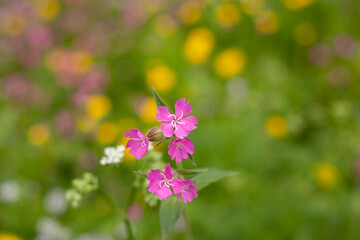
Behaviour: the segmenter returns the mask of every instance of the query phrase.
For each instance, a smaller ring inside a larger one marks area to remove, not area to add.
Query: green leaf
[[[196,166],[195,160],[194,159],[192,155],[190,154],[188,154],[189,158],[188,158],[191,163],[195,166]]]
[[[139,170],[134,170],[135,173],[139,176],[145,178],[147,178],[147,175],[141,171]]]
[[[179,169],[175,170],[178,174],[182,175],[185,179],[190,179],[196,177],[198,175],[203,173],[207,171],[209,169],[203,168],[199,168],[197,169]]]
[[[176,196],[171,196],[171,197],[165,200],[161,201],[159,212],[159,215],[161,230],[163,238],[165,238],[169,233],[172,229],[180,216],[182,211],[185,206],[184,202],[178,201],[177,202]]]
[[[239,173],[235,171],[226,171],[215,169],[207,169],[209,170],[205,172],[196,176],[193,180],[197,182],[198,183],[194,186],[196,187],[198,191],[202,189],[212,183],[220,180],[224,178],[225,177],[233,175]]]
[[[165,103],[158,94],[152,86],[152,91],[154,98],[156,102],[157,107],[164,106],[169,110],[169,112],[173,114],[174,113]]]

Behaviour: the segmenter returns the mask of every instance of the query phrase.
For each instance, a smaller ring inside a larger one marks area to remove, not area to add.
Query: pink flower
[[[150,192],[157,195],[160,199],[161,200],[166,199],[170,196],[172,195],[171,187],[173,190],[175,195],[183,191],[183,186],[182,182],[180,178],[176,179],[174,179],[174,174],[172,169],[168,163],[165,168],[164,173],[161,170],[157,169],[152,169],[151,172],[147,173],[147,177],[149,181],[149,183],[147,187],[149,187],[149,192]]]
[[[194,125],[198,123],[196,118],[192,116],[184,117],[191,113],[191,107],[189,102],[185,103],[185,99],[183,98],[177,101],[175,105],[175,114],[171,114],[166,107],[162,106],[157,108],[158,113],[156,113],[157,119],[161,124],[161,129],[163,132],[165,137],[171,137],[174,133],[177,138],[183,138],[187,136],[191,131],[198,128]]]
[[[192,144],[192,140],[189,140],[191,139],[184,137],[186,138],[176,140],[170,143],[168,147],[169,149],[168,153],[173,161],[174,158],[176,158],[176,162],[180,162],[183,160],[181,159],[186,159],[188,158],[188,154],[193,154],[194,152],[194,145]]]
[[[197,190],[193,185],[197,183],[197,182],[190,179],[188,180],[182,181],[183,186],[182,187],[182,192],[177,196],[177,200],[179,201],[181,197],[186,205],[187,201],[190,202],[194,199],[192,198],[196,198],[198,197]]]
[[[135,159],[139,159],[141,158],[147,153],[149,145],[149,139],[142,134],[138,129],[128,129],[130,130],[125,132],[125,137],[129,137],[131,138],[127,143],[126,148],[131,148],[129,152],[129,153],[134,155],[137,158]]]

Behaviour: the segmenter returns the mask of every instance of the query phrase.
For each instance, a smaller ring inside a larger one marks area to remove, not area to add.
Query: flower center
[[[180,141],[177,143],[176,144],[177,148],[183,149],[182,148],[184,147],[184,143]]]
[[[189,187],[188,185],[184,185],[183,187],[182,185],[182,189],[186,191],[187,189],[188,191]]]
[[[173,180],[173,178],[169,180],[168,180],[164,174],[162,172],[161,174],[164,178],[165,179],[159,182],[159,186],[160,188],[165,185],[165,186],[170,188],[170,186],[173,187],[175,186],[169,182]]]
[[[174,119],[171,121],[171,125],[175,128],[176,131],[177,129],[177,124],[186,124],[182,122],[179,121],[182,119],[183,115],[183,111],[181,111],[181,115],[177,118],[175,114],[171,114],[167,117],[171,117],[171,115]]]

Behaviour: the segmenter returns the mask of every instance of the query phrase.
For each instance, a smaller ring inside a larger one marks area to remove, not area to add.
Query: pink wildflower
[[[194,199],[192,198],[196,198],[198,197],[197,190],[193,185],[197,183],[197,182],[190,179],[188,180],[182,181],[183,186],[182,187],[182,192],[177,196],[177,200],[179,201],[181,197],[186,205],[187,201],[190,202]]]
[[[131,154],[132,154],[138,159],[142,158],[147,152],[149,147],[149,138],[145,137],[138,129],[128,129],[130,130],[125,132],[125,137],[129,137],[131,138],[127,143],[126,148],[131,148],[129,152]]]
[[[180,162],[183,160],[181,159],[186,159],[188,158],[188,154],[193,154],[194,152],[194,145],[192,144],[192,140],[189,140],[191,139],[184,137],[186,138],[180,139],[178,139],[170,143],[168,147],[169,149],[168,153],[173,161],[175,157],[176,158],[176,162]]]
[[[161,122],[161,129],[163,132],[165,137],[171,137],[174,133],[177,138],[183,138],[187,136],[191,131],[198,128],[194,125],[198,123],[196,118],[192,116],[184,117],[191,113],[191,107],[189,102],[185,103],[185,99],[183,98],[177,101],[175,105],[175,114],[171,114],[166,107],[162,106],[157,108],[158,113],[156,114],[158,122]]]
[[[171,187],[173,189],[174,193],[175,194],[179,193],[183,191],[181,179],[174,179],[174,174],[172,169],[168,163],[165,168],[164,173],[161,170],[157,169],[152,169],[151,172],[147,173],[147,177],[150,182],[149,183],[147,187],[149,187],[149,192],[150,192],[157,195],[160,199],[161,200],[166,199],[170,196],[172,195]]]

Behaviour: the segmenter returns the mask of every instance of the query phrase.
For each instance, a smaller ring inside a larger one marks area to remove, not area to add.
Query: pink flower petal
[[[175,104],[175,114],[177,118],[183,117],[189,115],[191,112],[191,106],[189,102],[188,101],[185,105],[185,98],[182,98],[178,100],[177,101]]]
[[[169,163],[168,163],[165,168],[164,173],[164,174],[167,179],[170,179],[174,177],[174,174],[172,169]]]
[[[162,123],[161,125],[161,129],[165,137],[170,137],[172,136],[174,131],[174,127],[170,124],[172,123]]]
[[[171,113],[170,113],[166,107],[162,106],[157,108],[158,113],[156,113],[157,120],[160,122],[171,122],[174,118]]]
[[[156,193],[157,195],[160,199],[161,200],[162,200],[166,199],[172,195],[172,191],[171,191],[170,187],[164,186],[160,188]]]

